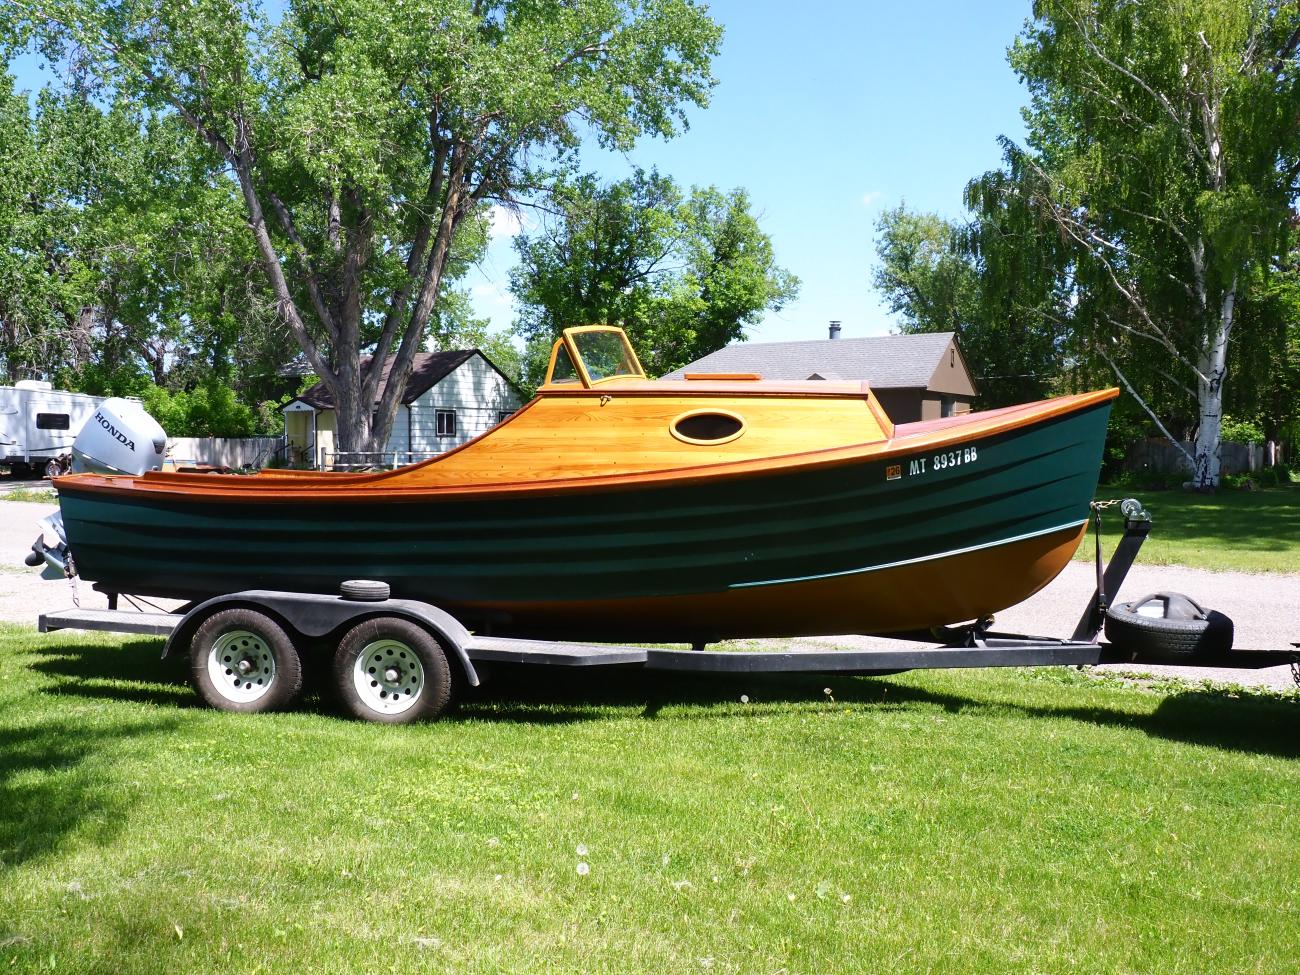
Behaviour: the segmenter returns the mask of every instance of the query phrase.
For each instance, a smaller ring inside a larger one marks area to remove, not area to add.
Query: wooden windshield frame
[[[644,380],[648,378],[636,352],[623,329],[617,326],[597,325],[567,327],[553,345],[545,381],[543,387],[557,386],[562,387],[571,386],[570,382],[554,384],[553,377],[560,349],[564,348],[575,368],[583,388],[590,389],[600,384],[622,380]],[[634,374],[621,374],[593,380],[578,346],[577,337],[589,333],[613,333],[620,337],[626,358],[638,371]]]

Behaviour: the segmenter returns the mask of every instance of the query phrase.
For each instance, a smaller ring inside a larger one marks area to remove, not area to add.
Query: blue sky
[[[1030,11],[1029,0],[958,0],[791,3],[786,0],[716,0],[709,11],[727,30],[714,72],[719,81],[709,108],[691,112],[691,129],[670,142],[647,140],[625,156],[587,152],[582,165],[610,180],[626,177],[635,166],[656,166],[683,185],[745,186],[764,230],[772,237],[779,263],[802,279],[799,299],[751,330],[749,338],[760,342],[825,337],[828,320],[841,319],[844,337],[887,333],[895,324],[870,284],[875,261],[874,224],[882,210],[904,201],[911,207],[957,217],[962,211],[961,194],[968,179],[999,164],[998,135],[1022,138],[1019,110],[1027,95],[1006,63],[1005,53]],[[508,329],[513,317],[506,285],[515,257],[509,234],[515,221],[502,219],[485,260],[466,282],[478,314],[491,319],[495,330]],[[48,76],[35,71],[36,58],[25,57],[12,67],[21,87],[37,88]]]
[[[760,342],[824,337],[829,319],[842,320],[844,337],[887,333],[894,323],[870,284],[875,261],[874,224],[881,210],[905,200],[909,207],[958,216],[965,182],[1000,162],[999,134],[1018,140],[1024,135],[1019,110],[1027,95],[1007,64],[1005,54],[1031,10],[1027,0],[937,0],[933,2],[791,3],[775,0],[717,0],[709,10],[727,30],[714,72],[719,81],[709,108],[692,112],[690,130],[669,143],[647,141],[626,157],[586,155],[583,165],[613,180],[627,175],[635,165],[657,167],[684,185],[745,186],[764,230],[772,237],[779,262],[801,278],[800,299],[753,328],[749,337]],[[507,236],[496,237],[484,264],[470,283],[477,311],[504,329],[512,319],[505,284],[515,256]]]

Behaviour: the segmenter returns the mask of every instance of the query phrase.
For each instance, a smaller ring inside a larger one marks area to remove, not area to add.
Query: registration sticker
[[[889,481],[900,479],[902,476],[902,469],[901,464],[887,466],[885,473],[886,480]]]

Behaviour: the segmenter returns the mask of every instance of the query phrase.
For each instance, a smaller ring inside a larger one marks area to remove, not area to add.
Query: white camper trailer
[[[63,473],[75,436],[105,398],[53,389],[49,382],[24,380],[13,386],[0,386],[0,466],[6,466],[17,476]]]

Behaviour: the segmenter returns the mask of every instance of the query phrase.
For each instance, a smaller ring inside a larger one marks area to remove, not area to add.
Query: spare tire
[[[1181,593],[1159,592],[1128,602],[1116,604],[1107,609],[1104,629],[1106,637],[1115,647],[1138,658],[1157,660],[1208,660],[1225,655],[1231,650],[1234,632],[1232,619],[1221,613],[1207,609]]]
[[[345,580],[340,585],[340,597],[348,601],[381,602],[390,598],[390,586],[386,582],[371,580]]]

